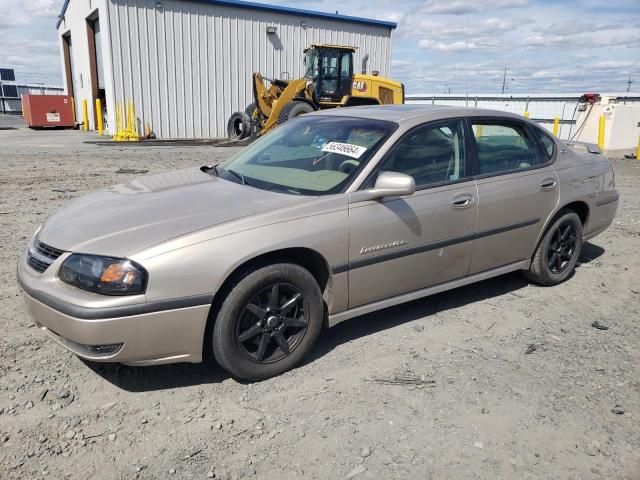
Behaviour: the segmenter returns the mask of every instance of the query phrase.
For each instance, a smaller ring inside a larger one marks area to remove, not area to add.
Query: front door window
[[[468,176],[466,165],[464,145],[464,127],[462,121],[454,121],[438,125],[419,127],[410,132],[398,142],[382,165],[379,171],[392,171],[406,174],[413,177],[417,188],[425,187],[457,181]]]

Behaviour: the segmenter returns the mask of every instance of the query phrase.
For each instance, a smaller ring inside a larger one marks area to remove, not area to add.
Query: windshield
[[[318,57],[319,53],[317,49],[311,48],[305,53],[304,60],[304,67],[305,71],[304,78],[311,79],[316,79],[318,75]]]
[[[360,170],[396,128],[396,124],[384,121],[336,116],[309,116],[294,119],[279,127],[220,165],[220,176],[229,180],[262,189],[300,195],[324,195],[342,192]]]

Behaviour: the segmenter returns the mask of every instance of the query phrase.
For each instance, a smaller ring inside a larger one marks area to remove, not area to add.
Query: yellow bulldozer
[[[263,77],[260,73],[253,73],[253,84],[254,102],[247,106],[245,112],[236,112],[228,119],[227,132],[230,139],[239,140],[251,137],[261,136],[281,124],[300,115],[321,109],[366,105],[399,104],[404,103],[404,85],[391,79],[380,77],[376,71],[367,74],[368,54],[363,57],[361,73],[354,73],[353,58],[355,47],[334,45],[312,45],[304,51],[304,77],[293,80],[284,80]],[[265,81],[270,82],[268,88]]]

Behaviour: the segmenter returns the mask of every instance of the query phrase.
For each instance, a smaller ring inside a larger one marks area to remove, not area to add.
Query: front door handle
[[[541,190],[546,191],[550,191],[555,189],[557,185],[557,182],[552,178],[546,178],[548,179],[544,179],[541,183]]]
[[[452,204],[453,204],[453,208],[460,209],[468,208],[474,204],[474,199],[473,195],[469,194],[462,194],[454,197]]]

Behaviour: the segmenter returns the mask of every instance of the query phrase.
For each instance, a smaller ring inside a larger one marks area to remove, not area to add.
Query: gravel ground
[[[142,147],[138,145],[105,146],[82,143],[97,136],[71,131],[2,130],[19,120],[0,118],[0,342],[0,478],[110,478],[421,479],[531,478],[550,479],[640,479],[640,281],[640,161],[614,160],[618,187],[622,197],[618,217],[610,229],[586,245],[576,275],[560,287],[544,288],[530,285],[515,273],[354,319],[325,332],[307,364],[280,377],[255,384],[239,384],[214,365],[176,365],[140,368],[84,363],[31,326],[15,280],[15,261],[33,232],[46,217],[70,199],[100,187],[133,179],[136,175],[114,173],[121,168],[145,169],[152,173],[208,163],[231,154],[234,149],[199,146]],[[590,326],[594,320],[609,326],[607,331]]]

